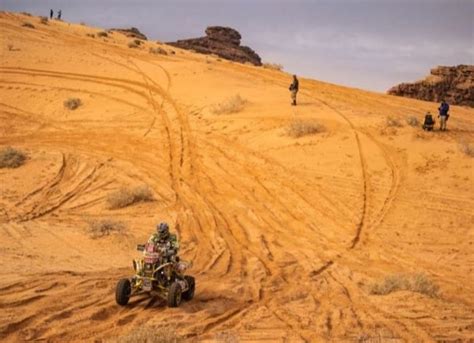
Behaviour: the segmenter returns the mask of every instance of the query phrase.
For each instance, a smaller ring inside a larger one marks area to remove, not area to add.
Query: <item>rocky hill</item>
[[[248,62],[257,66],[261,65],[261,59],[257,53],[249,47],[240,45],[241,36],[239,32],[234,29],[227,27],[213,26],[207,28],[205,32],[207,36],[193,39],[178,40],[177,42],[169,42],[168,44],[181,48],[189,50],[193,50],[199,53],[206,54],[215,54],[225,59],[243,63]]]
[[[121,33],[130,38],[134,38],[143,40],[147,40],[147,37],[136,28],[134,27],[129,28],[131,29],[127,29],[113,28],[109,30]]]
[[[388,94],[413,98],[430,101],[441,101],[444,97],[450,104],[465,105],[474,107],[474,65],[459,65],[457,66],[440,66],[431,70],[430,74],[426,79],[413,83],[403,83],[388,90]]]

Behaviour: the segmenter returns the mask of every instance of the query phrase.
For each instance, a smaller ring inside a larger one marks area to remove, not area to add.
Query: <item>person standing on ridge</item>
[[[60,10],[59,10],[57,15],[57,19],[60,20],[61,20],[62,11]]]
[[[53,19],[54,13],[53,9],[50,9],[50,20]]]
[[[449,104],[443,99],[441,103],[439,109],[438,107],[439,112],[440,124],[440,131],[446,131],[446,123],[449,117]]]
[[[296,75],[293,75],[293,81],[289,88],[289,89],[291,93],[292,105],[295,106],[296,106],[296,99],[299,88],[299,82]]]

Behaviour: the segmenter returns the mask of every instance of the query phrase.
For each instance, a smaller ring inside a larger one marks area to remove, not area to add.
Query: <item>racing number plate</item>
[[[152,287],[152,283],[151,280],[147,279],[145,279],[143,285],[143,290],[147,291],[151,291]]]

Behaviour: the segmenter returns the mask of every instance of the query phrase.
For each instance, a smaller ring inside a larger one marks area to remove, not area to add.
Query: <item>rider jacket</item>
[[[166,256],[171,260],[173,260],[175,256],[177,256],[179,249],[179,243],[176,235],[174,234],[169,234],[167,238],[163,239],[161,239],[157,233],[153,233],[150,237],[148,241],[150,243],[152,243],[161,247],[165,247],[166,249]]]

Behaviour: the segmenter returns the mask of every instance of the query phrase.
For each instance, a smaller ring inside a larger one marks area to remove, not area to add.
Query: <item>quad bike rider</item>
[[[169,227],[167,223],[160,223],[157,227],[156,232],[151,236],[146,244],[136,246],[138,251],[142,251],[144,256],[143,259],[138,259],[133,261],[133,266],[135,270],[135,275],[128,279],[121,279],[118,283],[116,289],[116,301],[119,305],[124,306],[128,303],[130,297],[139,294],[147,293],[153,296],[158,296],[167,301],[169,307],[176,307],[180,305],[182,299],[189,300],[193,299],[195,288],[195,281],[194,277],[188,275],[184,275],[185,270],[189,268],[191,264],[181,260],[177,255],[179,248],[179,244],[176,235],[169,232]]]
[[[148,243],[154,244],[160,248],[164,248],[166,252],[166,257],[169,262],[179,262],[179,257],[177,256],[179,249],[179,243],[176,235],[169,232],[169,226],[165,221],[156,226],[156,232],[151,235],[148,241]]]

